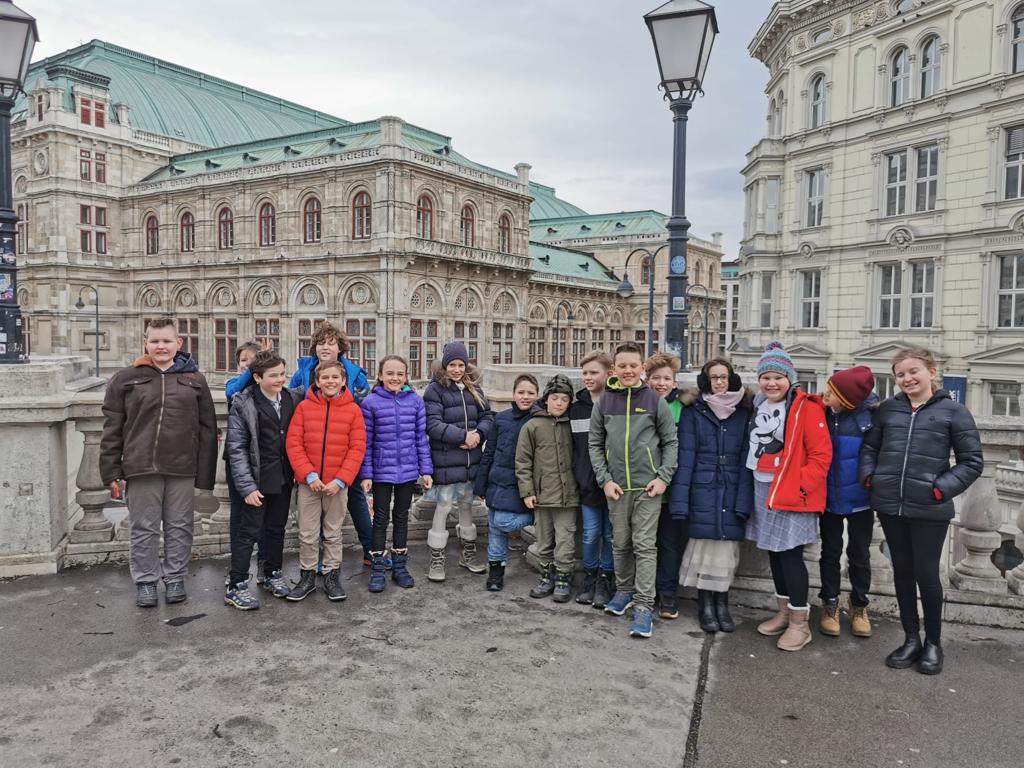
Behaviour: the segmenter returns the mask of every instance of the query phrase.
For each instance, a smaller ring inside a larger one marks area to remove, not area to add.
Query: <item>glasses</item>
[[[712,375],[708,377],[712,381],[729,381],[729,375]]]

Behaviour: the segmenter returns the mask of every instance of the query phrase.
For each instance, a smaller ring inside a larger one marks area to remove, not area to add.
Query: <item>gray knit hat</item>
[[[555,393],[565,394],[572,398],[574,391],[572,384],[569,378],[563,374],[556,374],[546,383],[543,393],[543,399],[546,400],[549,395]]]

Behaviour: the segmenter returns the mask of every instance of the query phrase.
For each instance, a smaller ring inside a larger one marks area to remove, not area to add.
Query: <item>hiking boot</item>
[[[705,633],[716,633],[719,629],[718,619],[716,614],[713,594],[709,591],[705,590],[698,590],[698,619],[700,627]]]
[[[936,675],[942,672],[944,656],[940,643],[926,639],[918,660],[918,670],[921,674],[930,675]]]
[[[446,580],[445,567],[445,550],[430,547],[430,560],[427,579],[434,582],[442,582]]]
[[[281,570],[276,570],[264,573],[262,582],[257,582],[262,589],[276,598],[286,598],[290,594],[291,590]]]
[[[777,636],[782,634],[789,625],[790,617],[790,613],[788,603],[788,597],[781,597],[776,595],[778,606],[778,612],[771,618],[759,624],[757,628],[758,633],[767,636]]]
[[[244,611],[258,610],[260,606],[258,599],[249,591],[249,585],[247,581],[243,581],[236,584],[225,592],[224,600],[225,604]]]
[[[904,669],[908,668],[914,664],[922,654],[923,648],[919,635],[916,633],[906,633],[904,644],[892,652],[886,657],[885,662],[886,666],[895,669]]]
[[[384,562],[383,553],[376,553],[372,555],[371,571],[368,582],[368,590],[372,593],[376,593],[383,592],[386,586],[386,574],[384,566]]]
[[[777,641],[777,647],[781,650],[793,652],[799,651],[812,641],[812,634],[809,628],[809,606],[797,609],[789,605],[789,623],[786,629]]]
[[[659,618],[670,620],[678,618],[679,614],[678,608],[675,596],[661,595],[658,600],[658,612]]]
[[[596,609],[603,610],[611,599],[614,591],[615,580],[614,573],[609,571],[604,571],[599,574],[596,583],[592,603],[592,607]]]
[[[262,560],[258,560],[255,581],[256,585],[262,585],[266,577],[266,561]]]
[[[316,590],[316,578],[314,570],[300,570],[300,579],[296,584],[292,586],[289,593],[285,599],[289,601],[301,601]]]
[[[633,637],[648,638],[652,636],[653,617],[652,613],[649,609],[642,607],[637,607],[634,609],[633,620],[628,633]]]
[[[327,597],[330,601],[335,602],[346,600],[347,595],[340,582],[340,568],[336,568],[324,574],[323,586]]]
[[[604,608],[605,612],[618,616],[622,616],[633,604],[634,593],[628,592],[616,591],[613,597],[609,600]]]
[[[712,595],[714,600],[715,612],[718,621],[719,629],[723,632],[730,633],[735,631],[736,627],[735,623],[729,611],[729,604],[728,591],[724,592],[713,592]]]
[[[165,600],[167,604],[174,604],[183,602],[187,600],[187,594],[183,580],[178,580],[165,583]]]
[[[867,606],[854,606],[851,601],[849,608],[851,616],[851,632],[854,636],[864,638],[871,637],[872,633],[872,626],[868,615]]]
[[[139,607],[153,607],[158,605],[158,595],[156,582],[141,582],[136,584],[137,588],[136,605]]]
[[[485,573],[487,569],[485,565],[477,560],[476,541],[467,541],[460,538],[461,548],[461,554],[458,563],[459,566],[467,569],[472,573],[477,574],[481,574]]]
[[[581,587],[576,596],[575,602],[581,604],[592,604],[594,599],[594,595],[599,574],[598,569],[589,569],[584,572],[583,581]]]
[[[571,598],[572,592],[572,572],[565,572],[558,570],[556,574],[552,601],[560,603],[568,602]]]
[[[392,555],[392,572],[391,579],[401,588],[413,588],[416,582],[408,570],[407,565],[408,559],[407,550],[403,551],[395,551]],[[387,560],[385,557],[385,570],[387,567]]]
[[[840,611],[837,598],[832,598],[823,601],[819,628],[821,633],[826,636],[835,637],[840,636]]]
[[[503,590],[505,569],[507,567],[500,561],[489,561],[488,566],[488,574],[486,584],[487,591],[496,592]]]
[[[552,594],[555,589],[555,568],[551,565],[541,565],[540,576],[538,583],[529,591],[529,596],[535,598],[543,598]]]

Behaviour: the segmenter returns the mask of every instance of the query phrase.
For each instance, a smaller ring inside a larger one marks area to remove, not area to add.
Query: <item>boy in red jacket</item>
[[[341,529],[345,516],[348,493],[343,493],[354,481],[361,466],[366,448],[366,434],[362,412],[346,386],[346,376],[343,364],[337,361],[322,362],[314,373],[315,384],[310,386],[305,399],[297,407],[291,420],[286,440],[286,451],[298,485],[298,506],[300,579],[286,599],[299,602],[315,590],[316,569],[322,532],[324,591],[331,601],[345,600],[346,595],[339,578],[342,555]]]

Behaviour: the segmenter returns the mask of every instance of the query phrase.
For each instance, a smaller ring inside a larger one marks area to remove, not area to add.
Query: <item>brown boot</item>
[[[820,630],[823,635],[834,637],[840,636],[840,611],[837,599],[823,601],[820,622]]]
[[[872,633],[872,626],[868,616],[867,606],[859,607],[853,605],[851,600],[849,607],[851,618],[851,633],[855,636],[864,638],[871,637]]]
[[[789,625],[777,642],[777,648],[786,651],[799,651],[812,641],[812,634],[809,627],[809,606],[798,610],[789,606]]]
[[[775,616],[758,625],[757,630],[760,634],[767,636],[777,636],[782,634],[789,625],[790,619],[790,615],[788,597],[781,597],[776,595],[778,603],[778,611]]]

